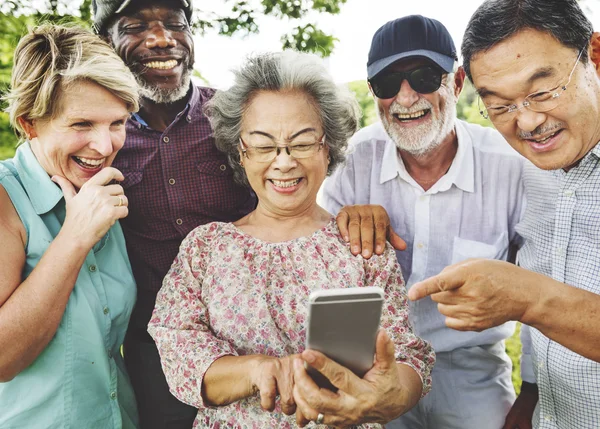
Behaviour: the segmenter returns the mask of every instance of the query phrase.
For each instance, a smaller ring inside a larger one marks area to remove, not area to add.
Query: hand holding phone
[[[357,287],[353,288],[326,289],[313,292],[309,297],[309,309],[306,348],[319,351],[338,363],[354,372],[357,376],[362,377],[373,365],[377,332],[379,328],[384,296],[384,291],[378,287]],[[328,380],[315,370],[308,366],[307,370],[320,386],[335,390]]]

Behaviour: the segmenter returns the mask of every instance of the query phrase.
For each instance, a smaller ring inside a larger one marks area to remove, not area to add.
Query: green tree
[[[362,116],[360,120],[360,129],[375,122],[378,118],[373,97],[365,80],[358,80],[348,83],[349,88],[354,94],[362,112]]]

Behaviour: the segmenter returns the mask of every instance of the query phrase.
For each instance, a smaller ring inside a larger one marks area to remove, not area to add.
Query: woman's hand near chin
[[[128,201],[124,194],[123,186],[116,184],[109,184],[112,180],[120,181],[124,180],[123,174],[118,170],[112,167],[108,167],[103,169],[87,181],[78,192],[70,181],[60,176],[53,176],[52,180],[59,185],[63,192],[66,204],[66,216],[60,235],[68,235],[83,246],[91,248],[104,236],[116,221],[128,215]]]
[[[259,392],[261,399],[261,407],[267,411],[273,411],[276,404],[276,396],[280,395],[280,404],[282,412],[287,415],[295,414],[296,406],[293,396],[294,377],[293,362],[300,355],[292,355],[281,358],[270,357],[261,355],[257,359],[253,369],[250,374],[250,379],[254,392]]]

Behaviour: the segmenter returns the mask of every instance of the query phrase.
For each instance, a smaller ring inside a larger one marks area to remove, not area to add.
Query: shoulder
[[[378,158],[382,158],[388,144],[393,144],[379,120],[378,122],[363,128],[353,135],[349,142],[347,156],[350,161],[354,157],[362,163],[369,162]]]
[[[2,165],[0,165],[0,229],[4,230],[4,231],[20,238],[24,246],[27,242],[27,233],[24,225],[16,209],[10,196],[5,188],[7,184],[6,176],[2,175],[7,172],[2,170]]]
[[[195,85],[196,90],[199,92],[201,105],[202,104],[206,102],[212,98],[216,91],[216,89],[208,87],[198,86],[200,85]]]
[[[223,222],[211,222],[206,224],[198,226],[189,233],[183,241],[181,245],[182,249],[187,247],[204,248],[209,247],[217,240],[223,236],[224,232],[231,228],[231,224]]]

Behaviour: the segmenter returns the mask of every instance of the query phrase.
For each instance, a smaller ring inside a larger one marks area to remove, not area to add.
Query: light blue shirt
[[[523,221],[517,229],[526,241],[519,254],[519,262],[522,267],[545,275],[558,281],[600,295],[600,148],[597,144],[581,161],[578,166],[569,170],[543,171],[529,166],[525,169],[524,180],[528,204]],[[522,372],[524,381],[537,382],[539,390],[539,400],[534,419],[534,427],[541,429],[573,428],[582,429],[600,429],[600,363],[588,359],[551,340],[536,329],[523,325],[522,332],[523,349]]]
[[[393,229],[407,242],[407,250],[396,252],[408,288],[417,282],[439,273],[446,266],[474,257],[506,260],[513,256],[521,241],[515,230],[524,206],[523,184],[521,178],[524,159],[508,145],[497,131],[457,120],[455,126],[458,142],[457,153],[447,173],[430,190],[424,191],[408,173],[394,143],[388,136],[380,122],[360,130],[351,140],[351,149],[345,165],[339,168],[325,182],[320,199],[321,205],[335,215],[343,205],[359,204],[380,204],[388,211]],[[445,327],[445,319],[437,309],[437,304],[428,298],[410,304],[410,316],[417,335],[431,342],[437,353],[468,347],[495,343],[512,335],[515,326],[514,321],[482,332],[460,332]]]
[[[135,302],[136,290],[121,228],[117,222],[99,243],[89,252],[79,274],[58,329],[52,340],[34,362],[9,382],[0,383],[0,429],[31,429],[86,428],[102,429],[137,428],[137,414],[134,396],[120,352],[130,315]],[[19,147],[14,158],[0,163],[0,184],[5,188],[27,231],[26,258],[22,279],[27,278],[61,228],[65,217],[65,203],[61,189],[52,182],[33,154],[30,145],[26,143]]]

